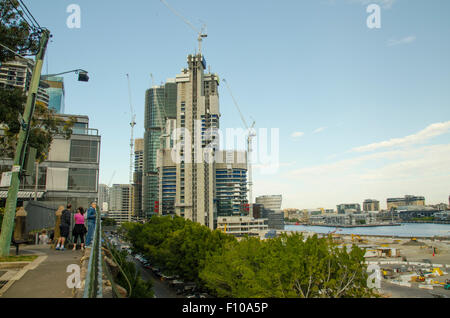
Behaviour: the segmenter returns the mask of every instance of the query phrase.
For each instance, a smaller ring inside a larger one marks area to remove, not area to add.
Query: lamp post
[[[13,229],[14,229],[14,220],[16,212],[17,202],[17,196],[19,188],[19,176],[23,168],[29,133],[31,120],[33,116],[36,100],[38,90],[40,81],[52,76],[56,76],[74,72],[78,75],[78,81],[89,82],[89,77],[87,71],[80,69],[73,70],[56,74],[42,75],[41,74],[45,53],[50,36],[50,31],[44,29],[42,32],[39,46],[39,50],[35,58],[35,64],[33,70],[30,87],[28,91],[26,104],[19,134],[13,163],[10,187],[9,187],[5,209],[4,217],[1,225],[0,242],[0,256],[8,256],[10,248]],[[35,189],[35,201],[36,199],[36,187]]]
[[[14,227],[14,221],[17,204],[17,196],[19,188],[19,174],[22,170],[29,131],[29,127],[33,115],[43,62],[50,34],[48,30],[44,29],[42,32],[39,46],[39,50],[35,58],[35,63],[30,86],[27,96],[27,100],[25,110],[24,109],[23,121],[21,125],[13,163],[11,180],[6,203],[4,217],[2,224],[2,230],[0,236],[0,256],[8,256],[10,248],[12,234]]]
[[[50,77],[57,76],[70,73],[74,73],[78,74],[78,81],[84,82],[88,82],[89,80],[88,72],[82,69],[77,69],[69,71],[68,71],[55,74],[46,74],[41,76],[41,80],[45,80]]]

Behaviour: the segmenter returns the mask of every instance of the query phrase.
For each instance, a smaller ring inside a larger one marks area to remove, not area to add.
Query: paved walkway
[[[74,264],[80,265],[80,260],[82,256],[81,250],[73,251],[72,250],[58,251],[52,249],[47,245],[35,245],[31,246],[22,246],[20,249],[20,255],[31,254],[38,254],[41,256],[28,266],[19,271],[9,279],[15,280],[12,284],[0,298],[73,298],[73,290],[68,288],[66,284],[67,279],[71,273],[66,273],[67,265]],[[15,250],[11,249],[11,255],[15,255]]]

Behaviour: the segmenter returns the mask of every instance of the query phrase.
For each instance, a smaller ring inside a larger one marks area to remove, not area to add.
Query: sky
[[[211,71],[226,79],[248,123],[255,121],[257,129],[279,129],[279,169],[269,174],[256,163],[254,167],[254,195],[283,194],[283,208],[332,208],[341,203],[360,203],[369,198],[379,200],[382,208],[386,208],[386,198],[408,194],[425,196],[427,204],[448,202],[450,191],[450,22],[448,15],[450,4],[449,0],[244,0],[166,0],[170,5],[198,28],[206,23],[208,36],[203,43],[203,51]],[[89,83],[77,82],[74,75],[65,75],[66,113],[89,115],[91,128],[98,128],[102,137],[100,167],[100,183],[128,183],[129,177],[130,110],[126,74],[130,74],[132,102],[137,118],[134,137],[144,137],[144,91],[152,86],[151,73],[157,84],[174,77],[186,66],[186,56],[196,52],[197,34],[159,0],[108,1],[104,0],[24,0],[40,24],[51,30],[53,37],[48,49],[43,72],[55,73],[78,68],[86,69],[91,77]],[[243,128],[242,122],[225,85],[220,85],[221,128]],[[70,4],[77,4],[81,9],[81,28],[68,28],[66,22],[70,14],[65,11]],[[369,4],[379,4],[381,27],[369,29],[366,22],[371,13],[366,10]]]

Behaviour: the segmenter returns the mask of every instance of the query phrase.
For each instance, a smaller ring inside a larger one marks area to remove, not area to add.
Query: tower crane
[[[112,175],[110,179],[108,184],[108,188],[110,188],[112,184],[113,179],[116,173],[116,170],[114,170]]]
[[[232,98],[233,102],[239,113],[242,121],[248,133],[247,140],[247,156],[248,174],[249,208],[249,215],[253,217],[253,190],[252,169],[252,157],[253,147],[252,142],[254,137],[256,137],[255,129],[254,128],[256,123],[254,120],[250,128],[248,125],[234,97],[226,79],[221,80],[226,84],[229,93]]]
[[[130,149],[130,157],[129,178],[130,183],[129,200],[129,206],[128,221],[131,222],[132,206],[132,201],[133,197],[132,194],[133,188],[132,190],[133,178],[133,159],[134,137],[134,128],[136,125],[136,117],[132,104],[131,87],[130,83],[129,74],[126,74],[128,82],[128,89],[129,97],[130,111],[131,119],[130,124],[131,128]]]
[[[206,29],[206,25],[204,23],[202,26],[201,30],[198,30],[193,24],[174,9],[164,0],[160,0],[166,7],[185,22],[191,29],[195,31],[198,35],[197,41],[198,41],[199,54],[201,54],[202,48],[202,43],[203,39],[207,37]]]

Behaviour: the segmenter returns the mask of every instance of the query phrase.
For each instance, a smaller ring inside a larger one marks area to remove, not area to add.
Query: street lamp
[[[88,82],[89,80],[88,72],[84,70],[80,69],[75,69],[77,70],[73,70],[55,74],[49,74],[43,75],[42,74],[41,79],[44,80],[50,77],[57,76],[70,73],[74,73],[78,74],[78,81],[84,82]]]

